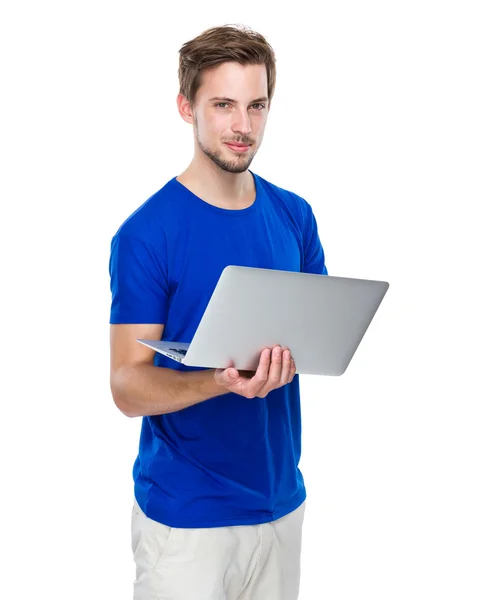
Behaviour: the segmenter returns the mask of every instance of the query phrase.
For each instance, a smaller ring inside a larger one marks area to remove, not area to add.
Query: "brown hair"
[[[270,105],[274,93],[276,78],[276,61],[273,49],[262,35],[243,25],[226,25],[208,29],[195,38],[183,44],[179,52],[180,56],[178,73],[181,92],[193,106],[197,91],[201,85],[201,70],[212,68],[225,62],[232,61],[245,65],[265,64],[267,72],[268,96]]]

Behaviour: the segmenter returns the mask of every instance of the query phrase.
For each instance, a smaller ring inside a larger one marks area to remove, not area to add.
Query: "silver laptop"
[[[208,368],[225,368],[232,366],[240,370],[257,370],[263,348],[279,345],[288,347],[296,364],[296,373],[338,376],[345,372],[389,287],[388,282],[238,266],[227,266],[222,273],[191,342],[165,341],[139,339],[137,341],[185,365]]]

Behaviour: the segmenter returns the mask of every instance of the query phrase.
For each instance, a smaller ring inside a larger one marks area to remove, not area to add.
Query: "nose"
[[[237,133],[244,135],[247,135],[251,133],[251,126],[250,117],[247,111],[239,107],[235,112],[234,118],[232,126],[232,130]]]

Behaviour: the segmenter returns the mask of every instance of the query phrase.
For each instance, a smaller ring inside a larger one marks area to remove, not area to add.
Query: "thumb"
[[[237,375],[237,373],[235,369],[230,368],[226,370],[227,379],[232,380],[236,379]]]
[[[224,384],[228,384],[232,382],[235,376],[233,370],[229,368],[221,369],[223,368],[219,368],[215,370],[215,377],[218,382]]]

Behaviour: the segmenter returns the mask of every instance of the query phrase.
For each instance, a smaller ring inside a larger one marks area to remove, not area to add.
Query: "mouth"
[[[250,148],[252,146],[248,145],[233,143],[225,143],[226,147],[227,146],[233,151],[237,153],[243,153],[247,152]]]

